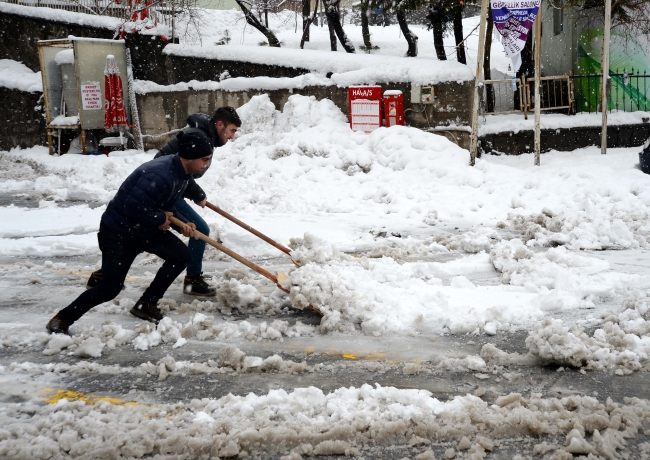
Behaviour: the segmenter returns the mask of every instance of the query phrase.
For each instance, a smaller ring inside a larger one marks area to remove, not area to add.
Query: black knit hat
[[[203,130],[196,128],[186,128],[179,132],[176,137],[178,141],[179,152],[179,156],[186,159],[197,159],[212,155],[214,150],[212,142],[208,136]]]

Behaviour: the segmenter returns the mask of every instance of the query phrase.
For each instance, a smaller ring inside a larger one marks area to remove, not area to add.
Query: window
[[[554,35],[560,35],[563,31],[563,0],[556,0],[556,5],[553,6],[553,21]]]

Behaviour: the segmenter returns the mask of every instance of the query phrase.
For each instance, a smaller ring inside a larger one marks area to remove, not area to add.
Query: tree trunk
[[[259,31],[267,38],[269,46],[274,47],[281,47],[280,43],[277,38],[272,31],[263,25],[255,16],[245,5],[242,0],[235,0],[241,9],[245,16],[247,23],[254,27]]]
[[[269,27],[268,14],[269,8],[269,4],[268,0],[266,0],[264,4],[264,11],[265,27],[267,28]]]
[[[484,63],[483,71],[485,80],[491,80],[491,51],[493,28],[493,21],[490,4],[488,4],[488,14],[486,28]],[[492,85],[486,85],[486,112],[494,112],[495,105],[494,96],[494,89]]]
[[[310,33],[311,17],[310,19],[311,13],[311,0],[302,0],[302,19],[303,35],[301,41],[304,46],[304,42],[310,40]]]
[[[431,22],[433,31],[433,36],[434,46],[438,60],[447,60],[443,42],[445,25],[442,19],[442,12],[434,10],[427,16]]]
[[[406,18],[404,11],[398,10],[396,14],[399,26],[408,44],[408,49],[406,55],[408,57],[415,57],[418,53],[418,49],[417,45],[418,39],[417,35],[410,31]]]
[[[361,23],[362,31],[362,35],[365,47],[368,49],[372,48],[370,37],[369,25],[368,16],[368,10],[369,0],[361,0],[360,5]]]
[[[309,31],[311,24],[316,22],[316,18],[318,13],[318,0],[317,0],[315,8],[312,15],[308,20],[301,39],[300,46],[301,49],[304,49],[305,37],[309,35]]]
[[[328,23],[328,27],[330,27],[330,41],[332,45],[332,50],[335,51],[336,41],[335,37],[332,43],[332,30],[334,31],[344,49],[348,53],[355,53],[355,48],[346,35],[343,29],[340,18],[340,9],[339,11],[340,0],[329,1],[325,0],[324,3],[326,10],[326,15]]]
[[[519,79],[524,75],[529,78],[534,76],[534,68],[532,46],[533,48],[533,31],[531,30],[525,45],[521,52],[521,65],[519,69],[516,73],[516,78]],[[520,91],[518,87],[514,94],[514,100],[515,110],[520,110],[521,108],[519,93]]]
[[[337,51],[337,41],[336,34],[334,30],[334,27],[331,20],[330,19],[329,14],[326,14],[327,18],[327,22],[329,33],[331,51]]]
[[[467,64],[466,59],[465,47],[463,40],[464,39],[463,35],[462,14],[463,8],[462,4],[455,7],[453,13],[454,13],[453,20],[454,38],[455,36],[456,47],[457,61],[463,64]]]

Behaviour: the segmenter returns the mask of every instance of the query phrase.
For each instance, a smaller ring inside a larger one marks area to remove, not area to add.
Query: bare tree
[[[370,38],[369,24],[368,17],[370,0],[360,0],[360,18],[362,30],[362,35],[365,47],[369,50],[373,48]]]
[[[346,53],[355,53],[355,48],[351,41],[349,40],[344,31],[341,23],[340,14],[340,0],[322,0],[325,8],[325,12],[328,23],[328,27],[331,27],[330,32],[330,42],[331,40],[333,51],[336,44],[336,40],[332,41],[332,30],[334,31]]]
[[[269,46],[274,47],[280,47],[281,45],[279,41],[273,32],[258,19],[247,6],[245,0],[235,0],[241,9],[245,16],[246,22],[262,33],[266,37]]]
[[[411,31],[408,26],[404,9],[398,8],[396,11],[396,17],[400,28],[407,42],[408,46],[406,57],[413,57],[417,56],[418,52],[417,41],[418,43],[418,36]]]

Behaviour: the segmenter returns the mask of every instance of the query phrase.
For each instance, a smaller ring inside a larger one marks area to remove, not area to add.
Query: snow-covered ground
[[[249,373],[319,373],[321,366],[270,356],[266,358],[242,352],[236,345],[312,338],[324,348],[350,338],[361,344],[371,338],[427,340],[442,336],[496,337],[527,330],[526,348],[510,354],[489,343],[477,354],[404,360],[403,375],[446,369],[486,375],[494,368],[515,363],[547,363],[621,375],[647,370],[650,347],[649,276],[644,269],[634,270],[636,260],[648,254],[650,179],[636,168],[638,149],[612,149],[604,157],[596,147],[568,153],[551,152],[542,157],[542,167],[534,167],[531,156],[485,157],[469,168],[469,154],[443,137],[406,127],[381,128],[369,135],[350,131],[344,115],[329,101],[294,95],[280,113],[264,94],[238,109],[244,123],[238,139],[215,151],[214,164],[200,182],[210,200],[291,248],[299,268],[284,261],[289,297],[257,275],[233,262],[227,270],[212,273],[220,291],[214,300],[190,303],[172,287],[162,306],[169,316],[156,330],[127,316],[140,291],[129,287],[115,301],[96,308],[72,327],[73,338],[46,335],[44,321],[79,293],[86,275],[99,260],[95,234],[103,209],[127,174],[155,153],[130,151],[105,156],[48,156],[45,146],[0,153],[0,195],[13,203],[0,208],[0,252],[4,287],[0,299],[7,310],[0,334],[3,349],[41,353],[51,364],[22,360],[0,367],[0,379],[7,394],[20,394],[26,402],[0,404],[0,455],[7,457],[89,456],[165,454],[234,456],[244,451],[257,456],[270,449],[294,458],[305,455],[345,454],[361,456],[364,447],[383,437],[387,443],[419,446],[419,459],[434,458],[426,447],[432,436],[472,458],[483,458],[505,434],[520,430],[522,435],[568,436],[564,443],[534,447],[540,452],[592,453],[607,458],[646,425],[648,410],[646,400],[610,405],[591,396],[563,399],[510,395],[489,406],[476,395],[461,395],[444,403],[427,391],[380,387],[343,388],[328,394],[314,387],[202,400],[186,404],[128,405],[54,398],[55,404],[43,406],[42,386],[57,387],[61,374],[156,375],[162,382],[170,375]],[[259,262],[279,256],[278,251],[208,210],[198,210],[228,247]],[[200,342],[230,343],[215,361],[175,361],[173,352]],[[145,352],[142,366],[92,364],[93,360],[119,352]],[[152,278],[158,263],[149,255],[136,261],[137,277],[126,281],[142,287]],[[282,313],[311,304],[324,315],[317,323],[285,320]],[[167,346],[171,357],[147,364],[146,353]],[[205,259],[225,264],[225,257],[210,248]],[[55,272],[70,278],[60,287],[48,281]],[[475,414],[496,428],[482,429]],[[38,305],[38,315],[30,315],[29,301]],[[379,357],[376,366],[391,366]],[[569,411],[580,406],[578,419]],[[108,435],[97,438],[99,426]],[[155,432],[163,438],[146,440]]]
[[[71,328],[72,336],[50,336],[43,331],[46,321],[81,292],[87,276],[101,261],[96,239],[100,216],[124,178],[156,152],[125,151],[106,156],[49,156],[45,146],[0,153],[0,458],[278,458],[293,460],[311,456],[347,455],[356,458],[553,458],[647,458],[650,448],[650,404],[643,376],[650,368],[650,235],[648,177],[637,168],[639,149],[611,149],[603,156],[598,148],[544,154],[538,168],[530,155],[485,157],[469,168],[469,154],[441,136],[406,127],[381,128],[371,134],[351,133],[344,115],[331,101],[293,95],[280,113],[264,94],[238,109],[244,123],[237,139],[216,151],[212,166],[200,182],[211,201],[290,248],[297,267],[278,251],[207,209],[197,209],[225,245],[271,270],[286,271],[289,296],[258,275],[209,247],[204,266],[218,288],[217,297],[199,302],[182,293],[179,278],[159,304],[168,317],[156,328],[131,317],[128,312],[156,272],[159,260],[149,254],[138,257],[119,297],[92,310]],[[221,39],[228,29],[232,44],[256,45],[260,38],[235,12],[208,12],[201,35],[204,45]],[[37,92],[39,77],[14,61],[0,61],[0,85]],[[373,41],[385,55],[400,56],[406,47],[396,26],[372,28]],[[299,39],[290,16],[273,24],[285,46],[296,49]],[[328,49],[328,31],[314,27],[308,49]],[[419,29],[421,59],[435,58],[430,33]],[[608,393],[588,386],[587,378],[619,389]],[[345,25],[354,43],[361,44],[360,27]],[[553,389],[540,383],[540,375],[558,376]],[[507,71],[507,59],[493,56],[496,68]],[[477,42],[469,40],[470,61]],[[511,118],[508,122],[519,128],[523,120]],[[305,310],[311,304],[323,317]]]

